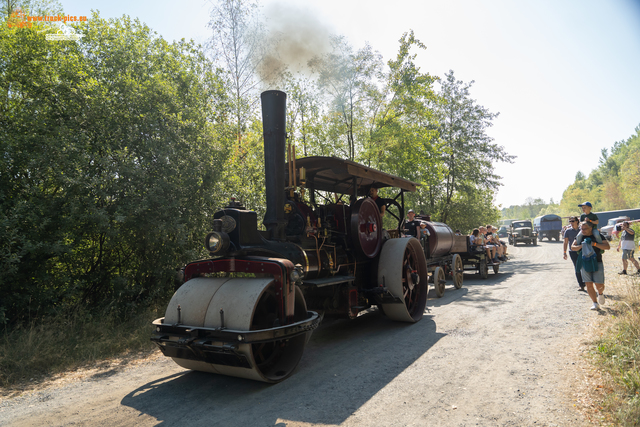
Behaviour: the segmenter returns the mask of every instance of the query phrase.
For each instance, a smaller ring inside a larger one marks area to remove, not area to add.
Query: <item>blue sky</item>
[[[586,174],[598,165],[601,150],[631,136],[640,122],[640,0],[421,0],[411,1],[289,0],[284,1],[262,0],[265,12],[309,17],[329,32],[345,35],[357,49],[368,42],[388,60],[396,54],[400,36],[411,28],[428,49],[419,52],[417,60],[422,71],[441,77],[451,68],[459,80],[475,82],[471,90],[472,97],[491,111],[501,113],[488,133],[510,153],[517,156],[514,164],[496,164],[495,171],[503,177],[504,186],[496,193],[495,200],[504,207],[523,203],[527,197],[558,200],[579,170]],[[90,9],[98,9],[103,17],[117,17],[125,14],[138,18],[168,40],[186,38],[203,43],[211,33],[206,26],[211,3],[202,1],[90,1],[60,0],[66,14],[90,16]]]

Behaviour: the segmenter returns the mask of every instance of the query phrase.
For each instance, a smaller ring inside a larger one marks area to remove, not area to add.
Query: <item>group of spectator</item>
[[[563,229],[564,247],[563,259],[567,260],[567,249],[574,265],[576,277],[580,290],[587,291],[592,301],[591,310],[600,310],[600,306],[605,304],[604,287],[604,266],[602,260],[603,251],[610,249],[609,243],[598,231],[598,216],[592,212],[593,206],[589,201],[578,205],[583,211],[580,217],[575,216],[569,217],[569,225]],[[472,247],[477,251],[485,251],[490,264],[506,261],[506,243],[499,240],[496,228],[491,225],[476,227],[469,237]],[[640,264],[634,258],[635,245],[634,240],[635,234],[628,221],[622,222],[620,241],[617,250],[622,252],[623,270],[618,273],[626,276],[629,261],[637,268],[636,275],[640,275]],[[405,224],[405,234],[419,238],[425,232],[426,223],[417,219],[414,212],[411,208],[408,212],[408,219]],[[455,234],[460,234],[458,229]]]
[[[569,254],[574,264],[578,284],[581,290],[586,289],[593,303],[591,310],[599,310],[601,305],[605,304],[604,287],[604,266],[602,260],[602,253],[610,248],[609,242],[598,233],[598,216],[592,212],[593,207],[590,202],[585,202],[579,205],[583,212],[580,218],[573,216],[569,218],[570,226],[563,229],[564,245],[563,259],[567,260],[567,250],[569,246]],[[629,261],[636,267],[636,275],[640,275],[640,264],[634,259],[635,245],[635,232],[631,227],[629,221],[624,221],[620,227],[620,240],[616,251],[622,250],[623,269],[617,274],[626,275]],[[593,254],[588,250],[590,246],[593,250]],[[591,254],[591,259],[587,254]]]
[[[501,261],[506,261],[506,243],[499,240],[497,233],[497,229],[491,225],[487,225],[486,227],[482,226],[473,230],[470,236],[470,242],[473,248],[482,251],[482,250],[486,251],[487,257],[489,261],[489,264],[497,263]]]
[[[605,304],[604,266],[602,260],[602,253],[610,248],[608,241],[601,236],[597,229],[599,221],[597,215],[591,211],[593,207],[589,201],[578,205],[583,212],[580,218],[573,216],[569,218],[570,227],[566,228],[563,233],[564,241],[564,251],[563,258],[567,260],[567,248],[570,248],[569,254],[574,265],[576,276],[580,290],[586,289],[592,301],[591,310],[600,310],[600,306]]]
[[[499,240],[497,233],[497,229],[491,225],[487,225],[486,227],[482,226],[473,230],[472,234],[469,236],[472,248],[478,251],[486,251],[488,263],[492,264],[507,260],[506,255],[507,247],[506,243]],[[418,238],[427,233],[425,222],[417,219],[413,209],[408,209],[407,218],[405,222],[405,235]],[[460,229],[455,231],[455,235],[461,235]]]

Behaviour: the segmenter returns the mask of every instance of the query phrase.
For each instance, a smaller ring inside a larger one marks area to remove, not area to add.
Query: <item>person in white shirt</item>
[[[633,263],[637,270],[635,274],[640,276],[640,267],[639,262],[635,260],[634,255],[635,244],[634,242],[635,232],[630,226],[628,221],[624,221],[622,224],[622,231],[617,249],[618,253],[622,248],[622,254],[623,270],[617,274],[627,275],[627,271],[628,261],[629,260]]]

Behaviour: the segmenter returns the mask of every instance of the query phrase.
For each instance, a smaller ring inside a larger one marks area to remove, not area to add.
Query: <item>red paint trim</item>
[[[278,258],[244,257],[242,258],[228,258],[214,259],[199,261],[188,264],[185,268],[184,274],[185,282],[193,278],[206,274],[220,272],[242,272],[256,274],[264,273],[273,275],[275,282],[277,294],[280,298],[280,312],[285,314],[286,319],[282,319],[285,325],[292,322],[295,308],[295,296],[293,284],[290,281],[290,275],[294,268],[293,264],[290,260]]]

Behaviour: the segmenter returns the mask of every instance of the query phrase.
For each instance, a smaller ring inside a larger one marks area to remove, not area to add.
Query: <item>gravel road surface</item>
[[[587,423],[572,404],[571,382],[577,365],[581,363],[577,348],[587,322],[598,314],[589,310],[590,301],[586,293],[577,291],[571,262],[562,260],[562,243],[544,241],[537,246],[509,247],[512,259],[501,267],[497,276],[491,270],[486,281],[473,274],[465,274],[464,288],[457,290],[448,282],[444,298],[437,299],[431,288],[424,319],[413,325],[391,322],[375,310],[352,321],[338,320],[324,322],[313,334],[295,374],[284,382],[274,385],[184,370],[167,358],[156,357],[145,363],[119,368],[0,401],[0,425],[23,426],[151,426],[160,424],[198,426],[474,426],[581,426]]]

